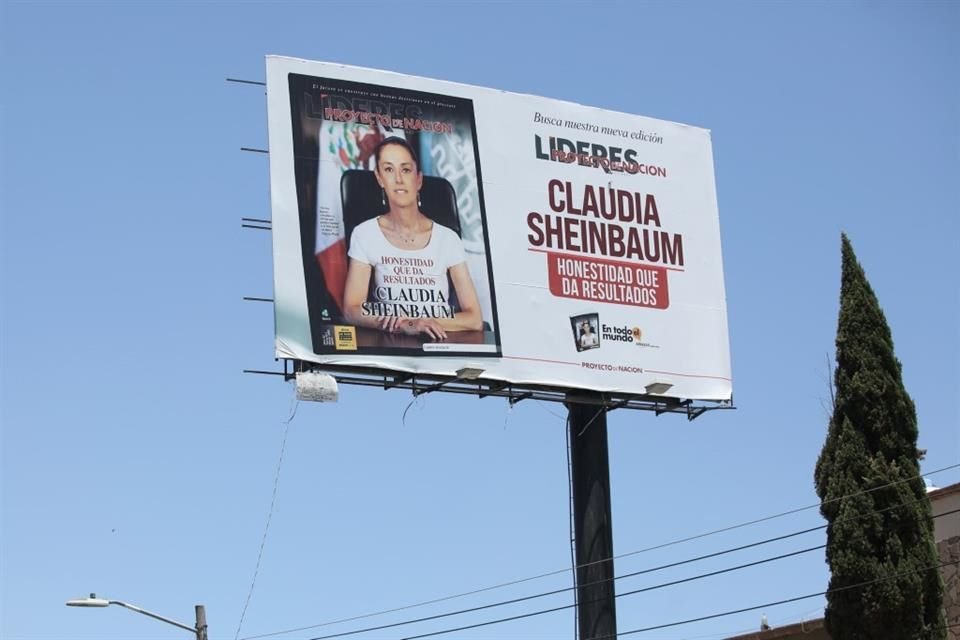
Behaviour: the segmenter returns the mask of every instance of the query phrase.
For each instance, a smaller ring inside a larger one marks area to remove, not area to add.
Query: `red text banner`
[[[549,282],[550,291],[554,296],[623,305],[660,309],[669,308],[668,270],[662,267],[604,259],[575,256],[547,251]]]

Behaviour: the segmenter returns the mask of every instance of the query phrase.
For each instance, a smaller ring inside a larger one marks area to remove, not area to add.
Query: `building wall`
[[[960,484],[955,484],[929,493],[934,517],[940,515],[934,519],[934,532],[940,564],[946,564],[941,569],[944,586],[944,607],[949,640],[960,640],[960,626],[951,627],[951,625],[960,625],[960,513],[941,515],[954,510],[960,510]]]
[[[928,494],[930,499],[934,516],[960,509],[960,483],[945,488],[932,491]],[[934,538],[937,542],[960,535],[960,512],[934,518]]]
[[[946,621],[948,628],[948,639],[953,640],[960,640],[960,626],[950,626],[954,625],[960,625],[960,535],[947,539],[941,540],[937,545],[940,564],[951,563],[941,568],[944,585],[944,606]]]

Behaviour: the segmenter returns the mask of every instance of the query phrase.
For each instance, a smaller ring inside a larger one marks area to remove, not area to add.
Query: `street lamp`
[[[68,600],[65,605],[77,607],[95,607],[100,608],[112,605],[117,605],[194,633],[196,640],[208,640],[204,605],[195,605],[196,622],[194,627],[184,624],[122,601],[102,599],[92,592],[88,598]]]

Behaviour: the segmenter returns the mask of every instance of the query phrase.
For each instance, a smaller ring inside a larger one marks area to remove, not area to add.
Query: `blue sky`
[[[271,501],[283,434],[287,437],[271,523],[240,638],[380,611],[570,567],[564,413],[560,406],[432,394],[417,401],[401,422],[410,394],[346,387],[337,405],[300,405],[288,426],[294,390],[279,379],[241,374],[241,369],[274,367],[271,309],[240,297],[271,295],[270,234],[240,229],[241,216],[269,217],[267,157],[237,150],[267,145],[263,88],[225,83],[226,76],[262,80],[266,53],[340,62],[545,96],[701,126],[713,130],[736,409],[687,420],[618,410],[609,417],[614,549],[622,554],[816,502],[811,475],[827,427],[828,378],[838,303],[840,231],[848,233],[888,318],[908,388],[917,404],[926,472],[960,463],[960,266],[957,3],[285,3],[6,3],[2,4],[3,100],[2,155],[2,528],[0,636],[13,640],[178,638],[185,632],[123,610],[69,610],[62,602],[95,591],[191,623],[195,603],[206,604],[212,638],[234,638],[248,593]],[[820,551],[617,601],[621,631],[822,591],[828,578]],[[815,509],[619,561],[618,574],[822,524]],[[821,544],[819,533],[617,584],[620,592]],[[575,620],[570,610],[447,636],[461,638],[570,638]],[[383,623],[568,586],[570,573],[362,622]],[[564,596],[373,634],[390,638],[566,604]],[[634,637],[707,638],[758,628],[760,611]],[[775,626],[818,616],[823,601],[811,599],[763,611]],[[352,623],[280,635],[295,640],[356,628]],[[940,486],[960,481],[960,468],[930,476]]]

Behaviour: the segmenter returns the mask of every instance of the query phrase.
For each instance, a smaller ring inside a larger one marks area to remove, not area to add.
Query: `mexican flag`
[[[372,169],[372,154],[376,144],[385,137],[378,127],[351,122],[345,123],[324,122],[319,135],[317,191],[317,224],[315,256],[328,291],[342,311],[344,287],[347,271],[347,250],[344,232],[343,215],[340,192],[340,181],[343,172],[349,169]]]

